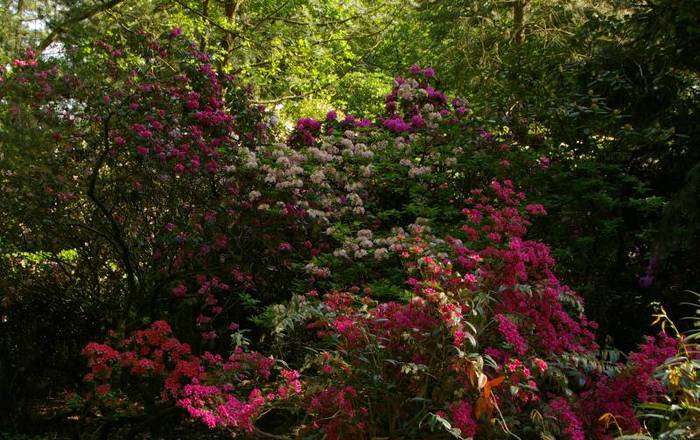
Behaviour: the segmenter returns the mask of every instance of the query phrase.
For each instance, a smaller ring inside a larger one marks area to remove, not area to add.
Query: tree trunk
[[[244,0],[226,0],[224,3],[224,13],[226,20],[229,25],[233,23],[237,18],[238,11]],[[228,33],[222,37],[222,46],[225,51],[222,67],[226,67],[230,61],[234,44],[234,36],[230,33]]]
[[[12,25],[16,25],[15,32],[15,38],[14,45],[13,49],[15,54],[19,54],[22,44],[22,16],[24,12],[24,0],[18,0],[17,5],[16,15],[17,19],[17,23]]]
[[[514,26],[514,42],[518,44],[522,43],[523,39],[524,23],[524,14],[527,0],[515,0],[513,4]]]
[[[206,18],[208,17],[209,13],[209,0],[203,0],[202,5],[202,16]],[[200,52],[204,52],[206,49],[207,44],[206,35],[207,34],[203,33],[200,42],[200,49],[199,47]]]

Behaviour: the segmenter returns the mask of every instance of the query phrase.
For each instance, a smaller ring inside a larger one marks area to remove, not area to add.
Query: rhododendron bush
[[[236,434],[273,438],[499,438],[508,436],[583,439],[642,431],[643,424],[635,415],[636,403],[657,401],[666,391],[652,372],[677,350],[677,341],[662,334],[647,341],[622,364],[603,355],[595,340],[596,324],[585,317],[582,299],[555,276],[553,259],[546,244],[526,236],[532,220],[547,213],[542,204],[529,204],[516,179],[547,172],[548,159],[504,143],[480,126],[464,98],[450,98],[437,89],[434,69],[412,66],[407,78],[397,78],[383,116],[369,121],[331,111],[324,120],[299,119],[292,133],[277,132],[266,109],[250,102],[250,89],[221,71],[176,29],[161,38],[139,34],[121,48],[100,41],[64,60],[38,60],[30,50],[5,73],[0,84],[4,124],[20,145],[30,139],[34,164],[7,176],[7,200],[21,200],[29,213],[6,225],[19,240],[9,246],[46,253],[46,266],[29,268],[15,252],[3,262],[12,278],[32,281],[8,287],[8,315],[37,286],[49,283],[55,291],[80,292],[100,313],[102,333],[81,350],[88,363],[82,403],[96,414],[156,415],[159,408],[175,408],[184,418]],[[81,72],[80,58],[99,59],[100,71]],[[24,150],[6,152],[10,160],[22,163]]]

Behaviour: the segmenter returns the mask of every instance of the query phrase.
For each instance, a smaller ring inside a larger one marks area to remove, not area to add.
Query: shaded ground
[[[230,435],[217,431],[209,431],[203,424],[184,421],[178,410],[172,411],[167,415],[146,419],[137,417],[133,418],[110,419],[90,415],[83,417],[71,410],[62,399],[48,399],[34,402],[30,406],[31,419],[16,426],[0,426],[0,440],[67,440],[82,439],[98,440],[102,439],[165,440],[192,440],[206,439],[210,440],[229,439]]]

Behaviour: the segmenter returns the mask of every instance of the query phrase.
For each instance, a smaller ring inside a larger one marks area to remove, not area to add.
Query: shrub
[[[30,50],[2,83],[4,126],[15,143],[5,161],[21,165],[20,142],[33,137],[32,165],[8,176],[10,218],[2,249],[42,250],[50,268],[61,251],[69,250],[76,256],[53,286],[86,293],[113,332],[82,349],[91,370],[84,378],[92,387],[84,403],[103,414],[114,412],[139,418],[172,407],[210,427],[267,435],[255,424],[297,438],[425,437],[438,428],[438,436],[497,438],[510,435],[606,438],[615,430],[634,432],[641,428],[633,409],[639,398],[654,401],[664,393],[652,370],[677,350],[676,342],[662,335],[649,341],[623,365],[605,359],[594,339],[596,324],[585,317],[582,299],[554,275],[554,260],[546,244],[527,236],[532,218],[546,213],[542,204],[528,204],[509,176],[528,181],[546,172],[549,162],[528,149],[513,149],[477,124],[465,99],[448,97],[436,88],[434,69],[413,66],[407,78],[398,78],[385,103],[387,114],[373,121],[329,112],[324,121],[302,118],[285,141],[271,134],[264,109],[250,105],[247,88],[213,70],[208,57],[174,32],[160,39],[140,35],[123,51],[103,42],[57,65],[36,59]],[[96,56],[101,70],[83,72],[69,61]],[[8,297],[9,320],[15,321],[16,297]],[[30,290],[44,278],[32,276],[24,289]],[[237,327],[255,325],[250,338]],[[26,204],[31,215],[17,213]]]

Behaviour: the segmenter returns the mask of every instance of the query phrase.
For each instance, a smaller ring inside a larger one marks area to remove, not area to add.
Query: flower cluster
[[[182,343],[172,335],[170,326],[165,321],[157,321],[145,330],[138,330],[129,337],[116,341],[113,345],[90,343],[83,350],[91,370],[85,377],[86,381],[94,383],[98,396],[106,396],[112,389],[112,383],[119,383],[120,377],[113,377],[116,369],[133,377],[138,376],[159,383],[161,388],[160,399],[164,401],[173,401],[193,418],[200,420],[210,428],[221,427],[251,431],[256,417],[264,410],[279,401],[288,399],[301,393],[302,385],[297,371],[281,368],[277,378],[273,378],[273,370],[276,366],[275,359],[237,346],[231,355],[225,359],[220,355],[206,352],[200,356],[192,354],[190,346]]]

